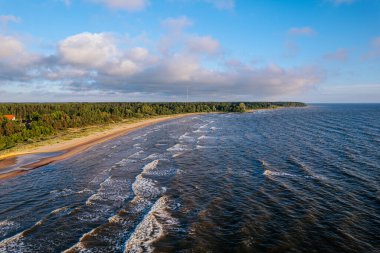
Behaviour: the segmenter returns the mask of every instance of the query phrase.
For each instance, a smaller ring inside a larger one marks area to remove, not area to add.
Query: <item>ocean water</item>
[[[242,114],[216,114],[193,116],[161,123],[139,130],[120,138],[99,145],[69,159],[34,170],[27,174],[0,183],[0,252],[380,252],[380,104],[362,105],[314,105],[304,108],[293,108]]]

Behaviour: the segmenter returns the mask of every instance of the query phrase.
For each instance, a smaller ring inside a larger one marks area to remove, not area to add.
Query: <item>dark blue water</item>
[[[243,114],[223,114],[192,116],[154,125],[100,145],[72,158],[40,168],[13,179],[0,182],[0,252],[249,252],[380,252],[380,105],[314,105],[306,108],[294,108]]]

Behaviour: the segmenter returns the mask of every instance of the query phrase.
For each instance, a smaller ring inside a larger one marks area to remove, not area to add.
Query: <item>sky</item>
[[[310,103],[367,103],[380,102],[380,0],[148,0],[0,0],[0,102],[141,101],[300,101]]]

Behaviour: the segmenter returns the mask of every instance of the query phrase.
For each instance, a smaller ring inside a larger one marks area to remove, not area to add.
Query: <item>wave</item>
[[[135,195],[140,196],[144,198],[154,198],[165,192],[166,188],[160,188],[156,186],[157,182],[156,181],[151,179],[145,178],[144,178],[141,174],[136,177],[136,181],[133,183],[132,188]]]
[[[128,157],[130,158],[141,158],[141,155],[145,153],[143,152],[145,151],[142,150],[138,151],[133,154]]]
[[[149,172],[155,169],[159,163],[160,160],[155,160],[145,165],[142,170],[142,173],[149,174]]]
[[[177,219],[174,219],[166,209],[169,204],[168,201],[168,197],[164,196],[159,198],[148,213],[136,228],[132,234],[126,242],[125,241],[124,253],[154,252],[153,243],[160,239],[164,235],[165,227],[169,226],[178,225],[179,223]]]
[[[314,175],[316,176],[305,176],[292,174],[284,172],[281,172],[269,170],[265,170],[263,174],[263,175],[267,176],[271,176],[288,177],[293,177],[304,178],[315,179],[322,180],[326,180],[326,177],[322,176]]]
[[[100,202],[110,201],[122,203],[122,202],[130,197],[128,193],[127,192],[129,183],[130,183],[127,179],[121,178],[115,178],[111,176],[109,176],[105,181],[100,184],[100,187],[95,194],[92,195],[87,199],[86,204],[87,206],[91,206],[99,203]],[[114,202],[113,205],[115,204]]]
[[[263,174],[263,175],[270,176],[283,176],[294,177],[298,177],[298,176],[293,174],[282,172],[273,171],[269,170],[265,170]]]
[[[202,135],[203,136],[198,137],[198,140],[212,139],[215,139],[215,137]]]
[[[116,163],[115,162],[115,166],[122,167],[126,166],[128,163],[133,162],[135,161],[128,158],[125,158],[120,161]]]
[[[209,149],[218,148],[215,146],[208,146],[196,145],[196,149]]]
[[[135,196],[128,204],[127,206],[116,214],[108,218],[108,222],[82,235],[81,240],[72,247],[66,250],[65,252],[89,252],[92,248],[91,244],[87,246],[86,242],[95,240],[100,243],[103,243],[107,245],[107,251],[119,251],[123,246],[118,243],[122,238],[124,243],[125,241],[126,235],[132,235],[129,231],[137,226],[136,221],[140,220],[143,214],[152,207],[152,200],[159,198],[162,194],[166,192],[166,188],[157,186],[157,181],[149,178],[145,178],[144,175],[151,175],[157,172],[162,173],[162,171],[155,171],[160,161],[161,160],[155,160],[143,166],[141,174],[137,175],[132,185],[132,189]],[[160,204],[163,200],[159,201],[156,201],[157,205],[151,209],[158,210],[166,205]],[[137,238],[138,232],[137,232],[130,238]],[[110,180],[106,180],[105,183],[109,181]],[[145,226],[142,224],[141,228]]]
[[[20,228],[20,223],[14,222],[16,221],[8,220],[2,220],[4,221],[0,221],[0,239],[1,237],[5,237],[10,233],[11,233],[15,231],[19,228]]]
[[[61,190],[56,190],[50,191],[50,194],[54,197],[52,198],[57,198],[66,197],[71,195],[75,193],[77,193],[71,189],[68,189],[66,188]]]
[[[203,133],[208,132],[203,130],[198,129],[194,131],[191,132],[196,133]]]
[[[167,151],[173,152],[180,151],[184,151],[188,150],[186,146],[182,144],[178,144],[180,143],[176,144],[173,146],[167,149]]]
[[[161,154],[154,153],[152,154],[147,157],[141,160],[143,160],[143,161],[147,160],[154,159],[158,158],[160,155]]]
[[[174,154],[173,153],[172,158],[180,157],[178,156],[180,156],[184,154],[185,153],[182,152]]]
[[[190,136],[189,137],[189,132],[186,132],[186,133],[180,136],[179,139],[180,140],[193,140],[194,138]]]

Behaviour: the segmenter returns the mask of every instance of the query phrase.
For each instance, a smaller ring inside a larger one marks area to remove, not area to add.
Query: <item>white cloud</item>
[[[18,39],[14,37],[10,36],[8,36],[0,35],[0,46],[1,44],[0,51],[0,60],[8,60],[18,56],[24,53],[24,46],[22,42]]]
[[[0,85],[5,83],[22,81],[44,83],[45,90],[50,85],[49,90],[55,89],[59,92],[59,84],[64,92],[72,92],[76,94],[91,92],[127,94],[133,93],[146,94],[150,96],[169,97],[175,97],[180,95],[187,86],[191,90],[191,95],[200,99],[237,97],[241,96],[262,99],[294,94],[310,89],[323,77],[316,68],[308,67],[284,68],[274,64],[265,66],[243,63],[226,65],[222,62],[230,62],[222,53],[219,58],[213,58],[217,70],[205,67],[204,62],[205,57],[219,53],[222,49],[219,42],[210,36],[201,36],[194,34],[186,33],[183,29],[191,23],[187,18],[168,19],[166,25],[180,32],[173,33],[170,28],[163,37],[174,42],[172,50],[152,52],[143,47],[127,47],[122,40],[117,40],[113,35],[105,33],[81,33],[66,38],[57,44],[57,52],[50,56],[40,55],[39,60],[15,69],[4,68],[0,69]],[[1,51],[2,59],[12,58],[16,55],[27,55],[25,47],[21,42],[12,37],[1,37],[7,46]],[[218,63],[216,59],[221,59],[222,63]]]
[[[117,53],[117,50],[115,46],[113,37],[111,35],[104,33],[90,33],[86,32],[69,37],[59,43],[59,52],[62,59],[65,63],[74,64],[80,65],[85,67],[94,68],[101,67],[105,65],[109,62],[113,60]]]
[[[132,48],[128,54],[129,58],[133,59],[135,61],[141,61],[146,60],[149,56],[149,52],[146,48],[138,47],[134,47],[136,48]]]
[[[190,51],[203,54],[215,54],[219,52],[220,50],[220,43],[216,40],[210,36],[193,36],[188,39],[187,43],[190,50]]]
[[[315,34],[315,31],[310,27],[294,27],[290,29],[289,28],[288,33],[289,35],[298,36],[310,36]]]
[[[90,0],[93,1],[93,2],[103,4],[109,8],[113,9],[117,9],[131,11],[138,11],[143,9],[148,6],[149,2],[148,0]]]

